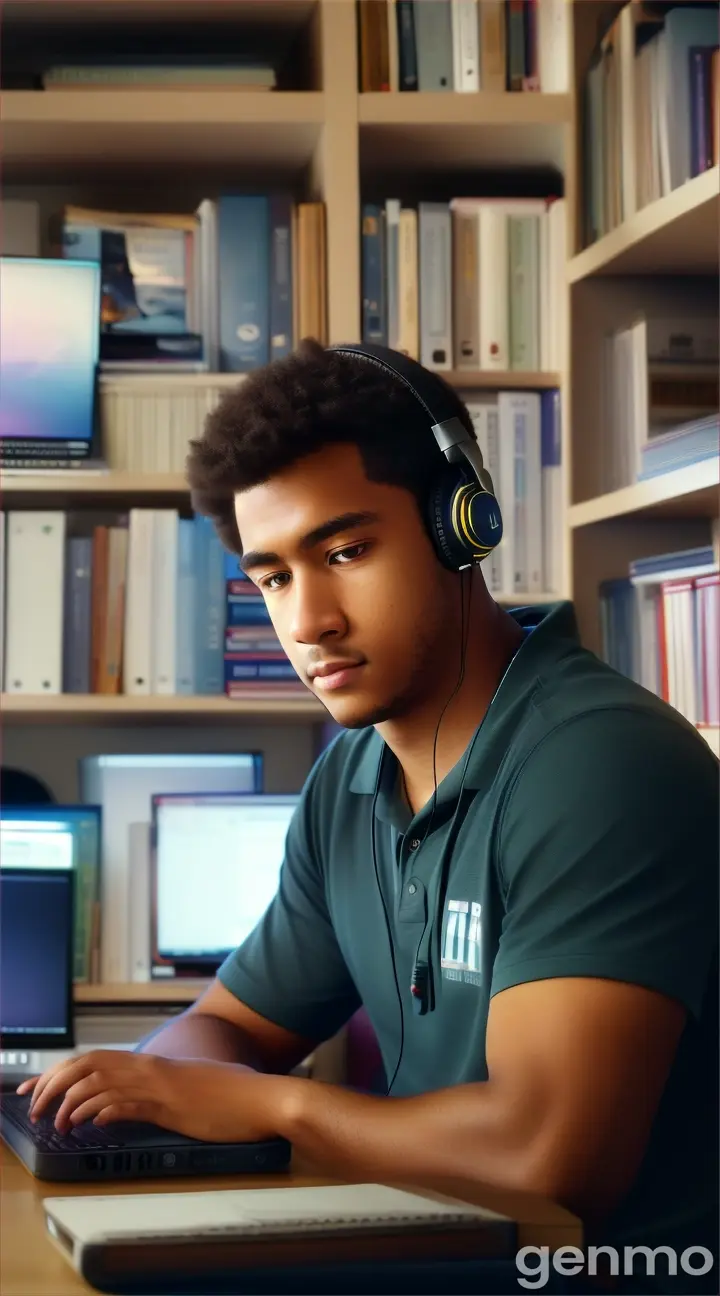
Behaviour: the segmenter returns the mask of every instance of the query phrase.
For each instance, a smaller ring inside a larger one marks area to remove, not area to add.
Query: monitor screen
[[[85,458],[90,452],[95,422],[96,383],[99,352],[100,268],[97,262],[14,257],[0,257],[0,430],[0,453],[9,467],[15,459]]]
[[[41,867],[45,859],[50,867],[52,860],[69,858],[75,874],[74,895],[74,935],[73,976],[76,981],[97,980],[98,927],[96,910],[99,904],[102,809],[97,806],[59,806],[52,803],[34,806],[3,807],[0,817],[0,846],[3,864],[15,867]]]
[[[66,824],[48,822],[43,830],[30,820],[10,823],[3,819],[0,829],[0,1039],[4,1045],[32,1048],[73,1046],[72,968],[73,951],[74,871],[72,834]]]
[[[296,795],[231,795],[161,796],[153,798],[153,961],[156,966],[185,962],[217,966],[227,954],[237,947],[258,923],[277,891],[288,827],[300,798]]]

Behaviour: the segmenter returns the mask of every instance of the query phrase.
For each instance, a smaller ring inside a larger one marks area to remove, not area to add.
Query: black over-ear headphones
[[[459,401],[433,373],[403,354],[388,348],[363,344],[330,345],[327,350],[359,358],[376,364],[405,385],[423,409],[439,449],[448,462],[428,500],[427,519],[430,536],[439,559],[449,570],[460,571],[485,559],[500,542],[503,534],[502,515],[490,475],[485,467],[480,447],[463,422]]]

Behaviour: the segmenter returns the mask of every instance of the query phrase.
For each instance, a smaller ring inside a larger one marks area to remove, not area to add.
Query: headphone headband
[[[431,538],[441,561],[452,570],[461,570],[474,562],[480,562],[499,544],[503,532],[501,514],[491,477],[484,464],[481,448],[464,421],[462,403],[437,375],[404,354],[382,346],[349,343],[329,345],[326,350],[372,363],[403,384],[423,409],[436,443],[448,464],[456,467],[449,484],[447,472],[433,493],[428,508],[428,519]],[[473,480],[471,485],[467,481],[468,469]]]
[[[368,344],[329,345],[326,350],[354,356],[360,359],[374,361],[377,365],[393,375],[406,386],[414,397],[423,407],[432,425],[440,425],[460,416],[460,402],[433,373],[403,354],[389,349]]]

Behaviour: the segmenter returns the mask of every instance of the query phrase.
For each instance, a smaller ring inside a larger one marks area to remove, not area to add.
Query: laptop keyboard
[[[52,1152],[74,1152],[90,1150],[118,1150],[126,1145],[115,1133],[110,1133],[90,1121],[84,1122],[65,1134],[59,1133],[53,1125],[60,1103],[56,1102],[50,1111],[34,1122],[29,1118],[30,1097],[26,1095],[6,1094],[0,1100],[0,1110],[3,1116],[29,1136],[39,1149]]]

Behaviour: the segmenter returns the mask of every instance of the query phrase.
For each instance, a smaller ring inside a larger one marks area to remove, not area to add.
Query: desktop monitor
[[[72,834],[60,824],[47,823],[44,830],[3,820],[0,829],[0,1043],[4,1048],[35,1049],[74,1048],[72,984],[73,974],[74,859]]]
[[[99,357],[100,269],[98,262],[0,256],[0,461],[5,466],[23,468],[85,461],[92,453],[97,417],[97,381]]]
[[[214,972],[227,955],[246,938],[257,924],[277,892],[289,825],[300,799],[299,795],[195,795],[154,796],[151,845],[152,953],[153,974]]]
[[[3,806],[0,816],[0,847],[4,856],[14,861],[44,859],[49,851],[70,851],[74,871],[73,976],[79,982],[96,980],[98,971],[97,960],[100,881],[101,809],[97,806],[63,806],[50,803],[30,806]]]
[[[130,850],[131,832],[137,824],[151,825],[152,795],[160,793],[232,792],[237,793],[256,793],[262,790],[263,768],[262,755],[253,752],[197,753],[121,753],[87,757],[80,760],[80,798],[83,802],[102,806],[102,857],[101,980],[107,983],[126,983],[132,978],[131,905],[131,865]]]

